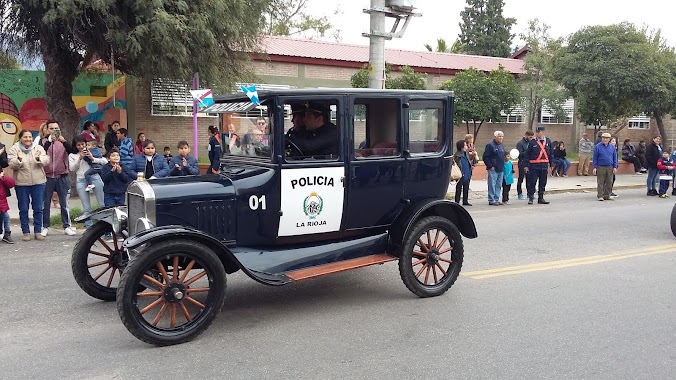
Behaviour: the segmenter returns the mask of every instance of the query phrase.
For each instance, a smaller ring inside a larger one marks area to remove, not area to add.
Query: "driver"
[[[307,108],[305,104],[291,104],[292,115],[291,120],[293,126],[286,133],[286,137],[289,138],[294,135],[302,135],[306,133],[304,118],[305,112]]]
[[[330,112],[329,108],[325,103],[315,102],[309,102],[306,106],[304,114],[305,133],[293,133],[289,138],[302,152],[304,156],[338,156],[339,144],[338,133],[336,125],[330,122],[329,116]]]

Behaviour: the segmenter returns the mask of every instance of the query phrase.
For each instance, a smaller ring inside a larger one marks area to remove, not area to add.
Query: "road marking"
[[[555,261],[532,264],[513,266],[484,270],[462,273],[462,275],[475,279],[482,279],[527,273],[531,272],[557,269],[583,265],[587,265],[636,257],[666,253],[672,253],[676,252],[676,244],[659,246],[639,250],[635,250],[605,255],[598,255]]]

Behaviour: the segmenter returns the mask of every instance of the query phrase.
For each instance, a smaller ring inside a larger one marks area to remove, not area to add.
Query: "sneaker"
[[[24,233],[22,239],[24,241],[30,241],[31,239],[31,235],[28,233]]]
[[[76,235],[76,232],[70,227],[68,227],[64,229],[64,234],[71,236]]]
[[[35,236],[35,240],[45,240],[45,237],[40,234],[42,233],[36,233]]]
[[[520,200],[524,200],[525,198],[523,194],[518,194],[518,199]]]
[[[91,184],[85,187],[85,191],[90,192],[95,188],[95,185]]]
[[[604,198],[603,197],[599,197],[598,200],[599,201],[604,201]]]
[[[661,194],[660,193],[659,198],[667,198],[670,196],[666,194],[666,193],[665,194]]]
[[[461,205],[466,206],[471,206],[473,205],[467,202],[465,202]]]
[[[41,236],[44,237],[48,236],[49,230],[48,226],[47,228],[46,226],[45,229],[44,227],[40,233]]]
[[[618,197],[618,195],[613,192],[611,192],[610,196],[613,197]]]
[[[603,199],[606,201],[613,201],[615,200],[610,197],[604,197]]]
[[[2,241],[8,244],[12,244],[16,243],[12,240],[11,235],[11,233],[5,233],[3,236]]]

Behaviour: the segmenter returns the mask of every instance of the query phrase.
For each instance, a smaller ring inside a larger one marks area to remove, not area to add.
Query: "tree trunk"
[[[662,115],[662,113],[656,110],[653,114],[654,118],[655,118],[658,129],[658,131],[661,137],[663,142],[663,146],[665,146],[664,144],[667,140],[668,136],[666,134],[666,129],[665,131]]]
[[[66,139],[70,139],[80,132],[80,117],[72,98],[72,84],[78,74],[78,66],[81,60],[81,56],[71,50],[69,44],[61,39],[59,34],[55,35],[44,27],[40,34],[40,47],[43,58],[45,70],[45,92],[46,106],[51,118],[58,121],[63,134]]]
[[[474,120],[474,140],[476,143],[477,139],[477,136],[482,126],[484,121],[482,119],[477,128],[476,120],[475,122]]]

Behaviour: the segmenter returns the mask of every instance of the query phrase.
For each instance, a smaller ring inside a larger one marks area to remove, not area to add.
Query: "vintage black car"
[[[460,274],[463,258],[463,237],[477,238],[474,222],[464,207],[445,199],[451,169],[454,96],[451,92],[353,89],[308,89],[259,92],[260,104],[253,104],[244,94],[221,97],[206,112],[219,115],[224,153],[219,174],[134,181],[128,186],[126,207],[102,209],[87,216],[99,221],[83,235],[74,250],[72,263],[75,280],[90,295],[105,300],[116,299],[120,317],[129,331],[139,339],[159,346],[186,342],[205,330],[216,316],[225,299],[226,275],[240,270],[264,285],[281,285],[347,270],[397,260],[403,283],[418,297],[438,296],[448,290]]]

